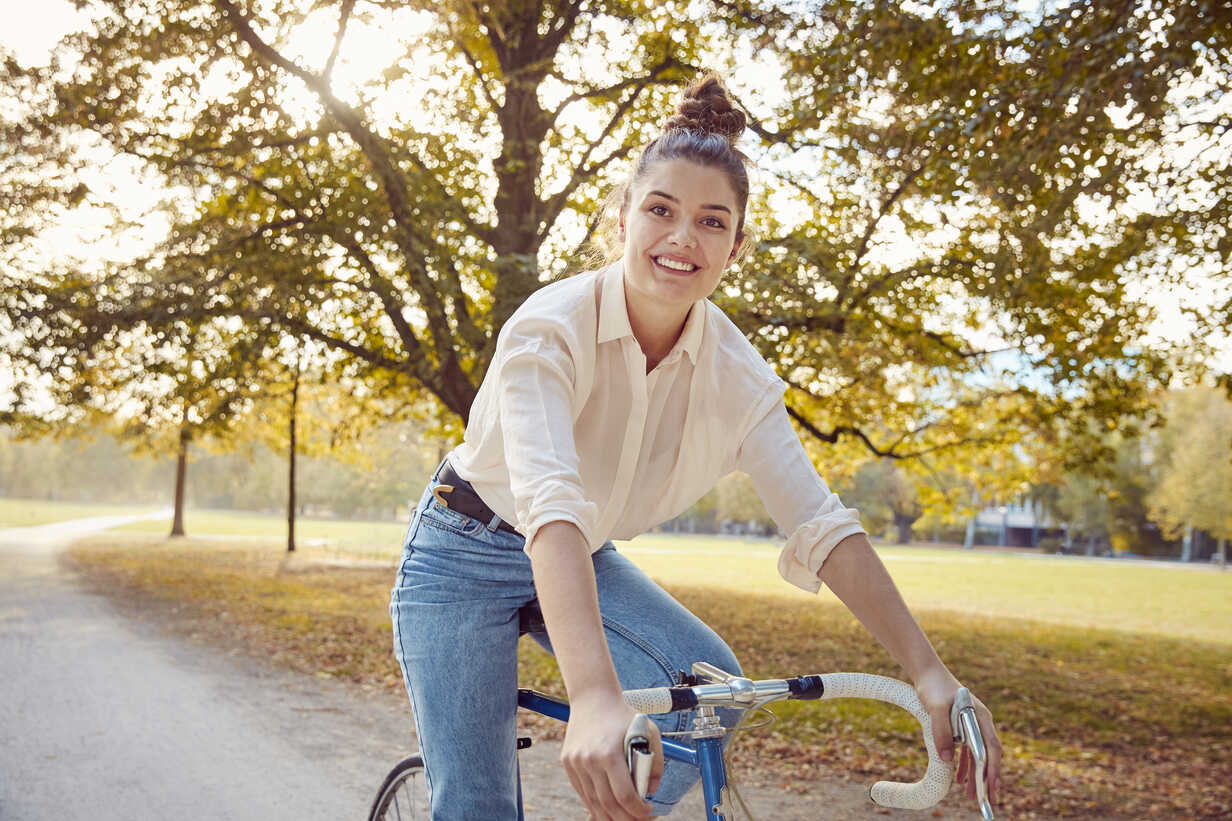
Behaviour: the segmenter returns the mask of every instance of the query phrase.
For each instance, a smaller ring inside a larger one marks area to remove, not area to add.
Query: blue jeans
[[[523,549],[524,539],[440,505],[433,495],[434,475],[413,515],[405,537],[402,560],[391,598],[395,654],[402,669],[424,758],[434,821],[501,821],[519,818],[519,788],[516,758],[516,727],[518,610],[536,596],[530,561]],[[608,543],[592,555],[602,618],[614,666],[625,690],[675,684],[677,670],[688,670],[694,661],[706,661],[738,674],[739,664],[723,640]],[[651,799],[657,815],[666,815],[698,778],[697,768],[670,760],[659,788]],[[654,717],[663,732],[686,729],[687,712]],[[532,636],[550,650],[545,633]]]

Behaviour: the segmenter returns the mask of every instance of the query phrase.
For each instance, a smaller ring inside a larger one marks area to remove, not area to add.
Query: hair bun
[[[705,71],[685,89],[683,98],[677,109],[677,113],[666,122],[665,131],[681,130],[720,134],[734,147],[745,129],[746,115],[734,107],[728,92],[721,78],[715,71]]]

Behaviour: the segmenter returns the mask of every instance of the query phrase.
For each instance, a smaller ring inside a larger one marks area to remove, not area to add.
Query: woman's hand
[[[626,704],[607,644],[597,598],[594,568],[586,542],[574,523],[559,521],[543,525],[527,547],[546,627],[570,697],[570,717],[561,758],[572,784],[594,819],[601,821],[634,821],[648,818],[652,806],[636,793],[624,750],[624,737],[636,713]],[[650,739],[654,758],[650,786],[653,793],[663,770],[662,751],[657,728]]]
[[[915,684],[920,700],[930,716],[935,746],[943,760],[952,763],[954,755],[953,730],[950,717],[955,695],[961,685],[945,667],[933,667],[919,677]],[[976,716],[987,751],[988,760],[986,775],[987,793],[990,801],[995,801],[1000,788],[1002,748],[990,712],[984,704],[973,695]],[[966,794],[971,799],[976,799],[976,783],[975,763],[969,749],[964,745],[955,779],[966,786]]]
[[[572,785],[581,798],[592,818],[598,821],[644,821],[650,817],[652,805],[637,794],[628,766],[624,744],[625,734],[636,713],[626,704],[620,692],[571,700],[570,713],[561,758]],[[649,787],[651,794],[656,790],[663,772],[664,763],[658,728],[652,723],[650,743],[654,758]]]

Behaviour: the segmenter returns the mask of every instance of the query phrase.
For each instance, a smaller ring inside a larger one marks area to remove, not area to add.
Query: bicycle
[[[929,760],[924,776],[915,783],[879,781],[870,788],[870,799],[879,806],[922,810],[937,804],[949,790],[955,767],[941,760],[933,743],[930,719],[912,686],[896,679],[865,673],[826,673],[756,681],[733,675],[706,663],[695,663],[692,672],[676,686],[625,691],[626,700],[639,714],[626,737],[626,750],[633,779],[644,796],[649,772],[650,751],[638,726],[647,714],[693,711],[692,729],[682,734],[696,742],[695,748],[665,736],[661,740],[664,757],[693,765],[699,769],[707,821],[733,821],[738,801],[747,817],[752,817],[728,782],[728,765],[723,739],[743,723],[743,717],[733,729],[722,726],[716,708],[741,708],[746,716],[779,699],[824,700],[843,698],[865,698],[891,703],[911,713],[920,724]],[[369,821],[423,821],[430,817],[422,755],[414,754],[399,761],[384,779],[370,810]],[[955,762],[963,745],[970,747],[974,762],[977,798],[983,820],[992,821],[994,817],[986,791],[987,753],[969,692],[963,687],[956,697],[950,720],[955,732]],[[569,703],[529,689],[518,689],[517,706],[567,723]],[[521,633],[542,629],[541,616],[532,602],[520,613]],[[517,749],[530,747],[530,738],[518,738]],[[522,818],[521,794],[517,810]]]

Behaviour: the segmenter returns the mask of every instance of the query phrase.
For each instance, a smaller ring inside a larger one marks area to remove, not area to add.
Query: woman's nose
[[[686,223],[682,223],[675,226],[668,239],[671,243],[682,246],[689,247],[693,247],[696,243],[691,227]]]

